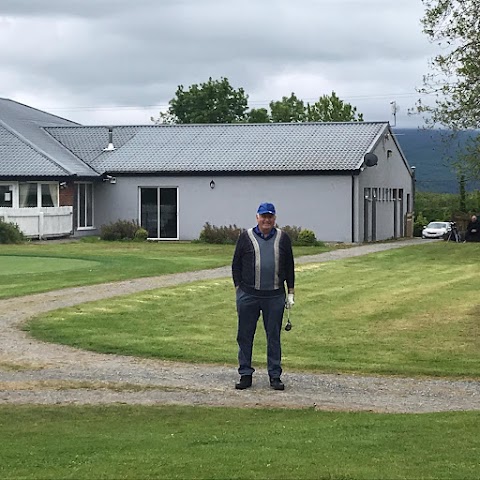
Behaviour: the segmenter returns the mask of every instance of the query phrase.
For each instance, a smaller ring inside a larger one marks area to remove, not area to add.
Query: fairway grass
[[[1,255],[0,260],[1,267],[0,272],[1,276],[11,275],[14,271],[16,275],[37,274],[48,274],[56,272],[61,272],[67,270],[79,270],[88,269],[91,271],[99,267],[99,262],[75,259],[61,258],[53,258],[37,257],[31,256],[27,257],[15,256],[9,256]]]
[[[0,253],[0,298],[5,298],[49,291],[70,287],[103,283],[143,277],[147,277],[221,267],[231,263],[234,245],[215,245],[187,242],[107,242],[91,239],[64,243],[48,242],[32,242],[20,245],[2,245]],[[294,247],[295,255],[307,255],[329,251],[327,246],[317,247]]]
[[[480,378],[480,312],[478,294],[480,287],[480,272],[476,260],[480,253],[480,245],[437,242],[427,245],[415,246],[322,264],[297,265],[296,303],[292,311],[293,331],[283,334],[283,364],[286,369],[304,371]],[[94,351],[175,360],[236,365],[236,318],[234,292],[230,278],[178,286],[78,306],[51,312],[33,320],[26,327],[34,337],[45,341],[62,343]],[[265,340],[260,321],[254,352],[255,367],[265,367]]]
[[[7,479],[174,479],[366,479],[478,479],[480,475],[480,412],[470,412],[412,415],[393,415],[366,413],[317,412],[312,410],[257,410],[197,407],[71,406],[60,407],[20,406],[0,406],[0,435],[2,439],[2,460],[0,464],[0,477]]]

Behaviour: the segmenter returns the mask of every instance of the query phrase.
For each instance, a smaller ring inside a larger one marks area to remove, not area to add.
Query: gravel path
[[[431,380],[391,377],[299,373],[286,371],[283,376],[287,389],[281,393],[269,390],[267,374],[259,370],[254,378],[254,386],[246,391],[236,391],[233,387],[238,376],[234,367],[191,364],[141,359],[127,356],[97,354],[65,346],[44,343],[34,340],[19,328],[22,322],[37,314],[86,302],[199,280],[230,277],[230,266],[216,269],[67,289],[0,301],[0,404],[106,404],[117,403],[150,405],[157,404],[172,404],[252,407],[313,408],[321,410],[353,410],[408,413],[471,410],[480,410],[480,381]],[[428,242],[417,239],[353,247],[296,259],[296,264],[324,262]]]

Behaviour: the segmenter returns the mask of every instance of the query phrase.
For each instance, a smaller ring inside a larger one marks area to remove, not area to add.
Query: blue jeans
[[[255,370],[252,366],[252,355],[254,338],[259,317],[261,311],[267,340],[267,364],[269,377],[278,378],[282,375],[281,360],[281,347],[280,336],[282,325],[285,302],[285,294],[273,297],[259,297],[249,294],[238,288],[236,292],[236,301],[238,320],[237,342],[239,347],[238,356],[239,365],[238,372],[241,375],[252,375]]]

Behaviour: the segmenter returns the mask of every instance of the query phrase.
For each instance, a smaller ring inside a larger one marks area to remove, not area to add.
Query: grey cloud
[[[47,92],[57,90],[68,91],[80,101],[95,104],[139,105],[166,104],[180,83],[186,86],[226,75],[235,87],[242,86],[252,96],[264,86],[265,80],[291,72],[313,72],[329,79],[346,91],[354,93],[375,84],[375,91],[393,92],[412,87],[412,82],[428,69],[425,58],[433,51],[421,34],[419,21],[422,9],[409,3],[409,7],[392,0],[263,0],[246,0],[242,2],[227,0],[56,0],[32,1],[22,0],[3,0],[0,4],[0,38],[8,42],[11,48],[0,51],[0,94],[9,89],[6,79],[2,82],[2,69],[8,70],[10,79],[17,75],[16,86],[10,85],[11,91],[31,89]],[[282,96],[272,89],[270,100]],[[283,95],[298,90],[293,84]],[[2,29],[2,20],[8,28]]]

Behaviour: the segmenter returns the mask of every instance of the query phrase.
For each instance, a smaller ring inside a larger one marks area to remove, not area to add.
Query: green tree
[[[311,105],[307,102],[306,113],[306,120],[314,122],[332,122],[355,121],[363,121],[363,114],[357,112],[357,108],[341,100],[333,90],[331,95],[324,95],[319,98],[319,100]]]
[[[248,95],[246,95],[243,88],[235,90],[230,84],[227,78],[222,78],[219,80],[214,80],[210,77],[208,81],[199,85],[195,84],[191,85],[186,91],[182,85],[179,85],[174,98],[170,100],[168,112],[164,115],[169,115],[168,119],[175,118],[177,123],[183,124],[204,123],[233,123],[245,121],[248,102]],[[162,117],[158,119],[162,124]]]
[[[271,122],[271,118],[267,109],[263,108],[258,108],[260,109],[252,109],[248,112],[247,113],[247,122],[250,123],[267,123]]]
[[[270,105],[271,118],[272,122],[288,123],[289,122],[303,122],[306,118],[305,106],[303,101],[297,98],[293,91],[289,97],[284,96],[280,101],[271,101],[269,107]]]
[[[425,119],[427,125],[432,127],[438,125],[445,127],[454,134],[460,130],[480,128],[480,25],[479,20],[480,0],[422,0],[425,7],[425,13],[422,19],[423,30],[431,42],[438,45],[440,53],[433,58],[430,65],[431,72],[424,76],[423,87],[419,89],[420,93],[432,95],[435,100],[432,106],[418,101],[417,111],[426,114]],[[452,162],[458,172],[459,180],[465,175],[466,179],[480,178],[480,137],[472,136],[464,146],[456,152],[456,157]]]
[[[270,113],[266,108],[248,109],[248,97],[242,87],[236,90],[231,86],[227,78],[214,80],[210,77],[208,81],[199,85],[194,84],[185,90],[183,85],[179,85],[174,98],[170,100],[168,111],[160,113],[158,118],[151,117],[151,120],[157,124],[221,123],[238,123],[242,122],[255,123],[265,123],[276,122],[280,123],[314,121],[363,121],[363,114],[358,114],[356,108],[340,99],[333,91],[331,95],[321,96],[318,101],[311,105],[307,105],[292,92],[289,97],[285,96],[279,101],[270,101]]]
[[[424,77],[423,88],[419,89],[420,93],[431,94],[435,95],[435,104],[431,106],[425,105],[420,101],[418,105],[418,111],[428,113],[426,121],[434,125],[439,124],[454,129],[480,128],[480,109],[479,105],[480,91],[480,25],[479,20],[480,0],[422,0],[425,7],[425,13],[422,19],[423,30],[432,42],[438,44],[440,52],[431,62],[431,72]]]

